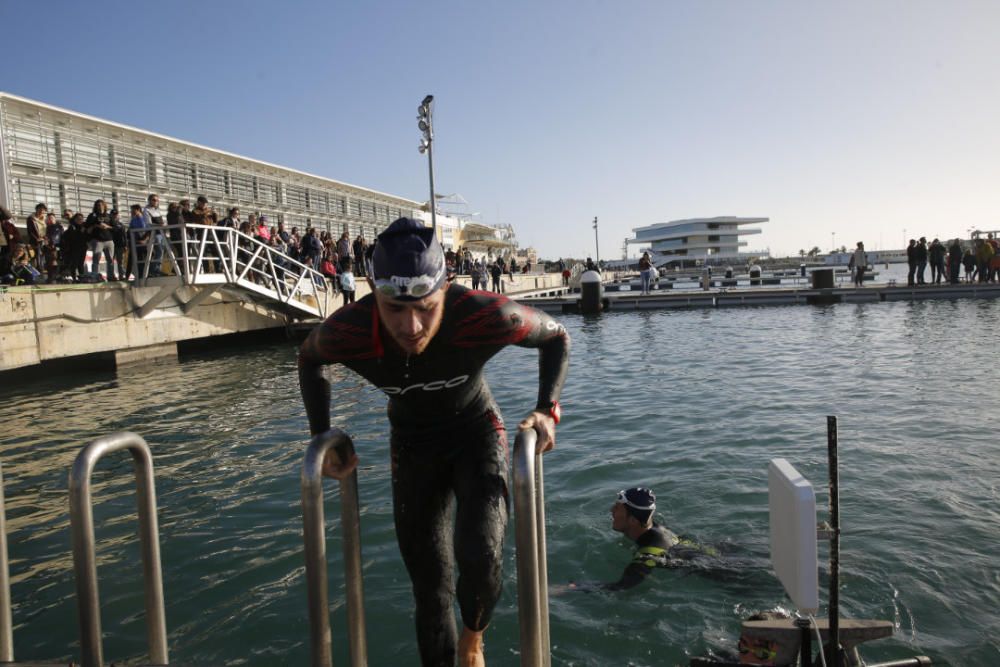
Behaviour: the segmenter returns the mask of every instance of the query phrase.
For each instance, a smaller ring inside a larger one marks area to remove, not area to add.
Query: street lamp
[[[835,236],[836,232],[834,231],[835,232],[831,232],[831,236],[832,242],[831,240],[832,246],[832,252],[836,252]]]
[[[426,153],[428,157],[430,192],[430,202],[432,222],[432,228],[436,231],[436,203],[434,189],[434,176],[432,152],[433,133],[432,112],[433,95],[427,95],[418,108],[418,127],[422,133],[422,137],[418,149],[421,154]]]
[[[595,265],[599,266],[599,251],[598,228],[598,219],[595,215],[593,223],[593,228],[595,232],[595,251],[596,255],[595,260]]]

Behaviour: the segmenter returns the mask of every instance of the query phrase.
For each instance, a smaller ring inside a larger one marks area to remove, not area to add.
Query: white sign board
[[[771,561],[777,575],[789,596],[799,611],[813,613],[818,612],[818,568],[816,507],[815,494],[811,484],[785,459],[773,459],[769,465],[768,475]]]

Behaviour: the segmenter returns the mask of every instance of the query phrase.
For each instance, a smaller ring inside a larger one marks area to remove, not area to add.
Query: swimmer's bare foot
[[[464,627],[459,641],[458,648],[459,667],[485,667],[486,663],[483,653],[483,649],[484,645],[483,638],[484,631],[477,632]]]

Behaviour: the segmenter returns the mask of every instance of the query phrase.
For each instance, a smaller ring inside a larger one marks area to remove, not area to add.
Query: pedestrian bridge
[[[182,287],[193,288],[184,292],[195,292],[182,305],[185,314],[220,291],[234,292],[263,306],[292,318],[326,318],[328,282],[319,272],[257,239],[232,228],[190,224],[179,224],[130,230],[129,251],[135,262],[129,261],[129,273],[134,274],[135,286],[160,288],[136,308],[137,317],[144,318],[153,312],[160,303],[176,295]]]

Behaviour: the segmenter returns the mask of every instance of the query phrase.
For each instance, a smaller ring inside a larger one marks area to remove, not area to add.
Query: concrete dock
[[[46,364],[87,362],[110,368],[129,363],[178,357],[178,345],[205,345],[224,336],[262,336],[270,332],[276,337],[283,336],[294,325],[307,327],[320,320],[291,317],[289,312],[233,285],[187,285],[164,278],[141,287],[128,283],[106,283],[93,285],[48,285],[13,287],[0,287],[0,372]],[[554,274],[528,274],[504,279],[504,289],[512,296],[543,293],[561,283],[561,276]],[[330,292],[315,295],[325,299],[323,312],[331,313],[342,304],[342,298]],[[360,298],[369,292],[365,281],[358,279],[356,297]],[[469,276],[459,276],[456,281],[469,286]]]
[[[605,312],[659,309],[692,308],[715,308],[741,306],[804,305],[846,303],[874,303],[888,301],[912,301],[930,299],[987,298],[1000,297],[1000,284],[985,284],[974,283],[954,285],[928,285],[913,287],[891,285],[867,284],[864,288],[842,287],[822,289],[791,287],[769,287],[701,290],[697,289],[656,291],[646,295],[631,291],[605,291],[603,299]],[[533,295],[518,300],[550,313],[579,313],[579,293],[558,295]]]

